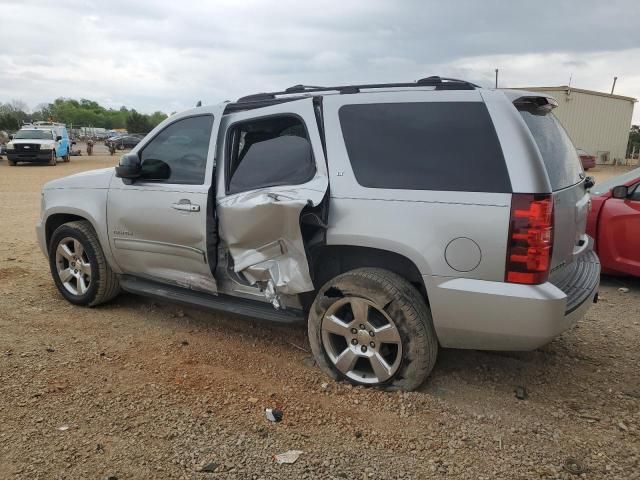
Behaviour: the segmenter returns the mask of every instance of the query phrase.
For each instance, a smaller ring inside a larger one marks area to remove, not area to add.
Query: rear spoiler
[[[519,110],[523,110],[536,115],[545,115],[549,113],[558,106],[558,102],[553,97],[539,96],[531,96],[527,95],[516,98],[513,102],[514,106]]]

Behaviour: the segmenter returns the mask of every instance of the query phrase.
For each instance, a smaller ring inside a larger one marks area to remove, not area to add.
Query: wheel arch
[[[399,253],[378,248],[349,245],[324,245],[316,248],[311,254],[310,269],[316,290],[332,278],[348,271],[360,268],[381,268],[397,274],[409,281],[416,288],[429,306],[429,300],[425,283],[418,267],[411,259]]]
[[[55,213],[48,216],[45,223],[45,236],[46,246],[48,250],[49,246],[53,232],[63,224],[75,221],[89,221],[95,229],[92,221],[85,217],[77,214],[69,213]]]
[[[112,270],[117,273],[122,273],[114,259],[112,253],[108,240],[106,225],[101,228],[96,221],[95,217],[91,215],[88,211],[70,207],[52,207],[43,222],[44,226],[45,246],[47,254],[48,255],[49,244],[54,231],[60,226],[66,223],[74,221],[86,221],[90,223],[96,233],[105,258]]]

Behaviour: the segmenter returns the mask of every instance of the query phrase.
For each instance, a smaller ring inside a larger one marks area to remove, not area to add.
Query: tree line
[[[164,112],[157,111],[151,114],[140,113],[133,109],[127,109],[124,105],[119,109],[106,108],[91,100],[85,99],[78,100],[62,98],[58,98],[53,103],[41,104],[33,111],[29,111],[25,102],[16,99],[6,103],[0,103],[0,130],[17,131],[25,121],[52,121],[64,123],[69,127],[93,127],[109,129],[120,129],[125,128],[132,133],[147,133],[168,116]]]

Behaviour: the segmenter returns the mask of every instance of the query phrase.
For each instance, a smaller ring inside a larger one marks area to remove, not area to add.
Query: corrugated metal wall
[[[608,153],[609,161],[625,158],[634,105],[632,100],[600,94],[589,93],[579,90],[571,89],[569,94],[566,88],[552,89],[548,88],[528,88],[528,90],[543,92],[552,96],[558,101],[559,105],[554,112],[571,137],[575,146],[597,156],[598,162],[602,162]]]

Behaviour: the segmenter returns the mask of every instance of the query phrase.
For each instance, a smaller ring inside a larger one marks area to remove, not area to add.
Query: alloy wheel
[[[57,273],[65,289],[70,293],[77,296],[84,295],[88,290],[91,284],[92,271],[90,262],[86,252],[81,242],[71,237],[66,237],[59,242],[56,251],[56,261]]]
[[[324,348],[330,360],[338,371],[348,378],[361,383],[370,384],[382,383],[390,379],[398,371],[402,358],[402,341],[398,329],[390,316],[373,302],[360,297],[344,297],[330,306],[322,320],[321,333]]]

